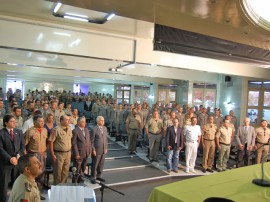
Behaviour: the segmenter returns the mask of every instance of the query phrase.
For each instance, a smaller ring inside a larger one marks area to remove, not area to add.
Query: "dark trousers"
[[[85,169],[86,171],[86,166],[88,162],[86,161],[88,161],[88,157],[86,157],[82,159],[74,159],[73,161],[74,165],[77,169],[77,171],[80,176],[79,178],[81,179],[84,175]]]
[[[36,156],[39,160],[41,164],[42,168],[42,173],[35,179],[37,180],[35,180],[38,186],[38,187],[40,190],[41,191],[44,184],[44,177],[45,173],[46,161],[47,156],[46,152],[42,153],[35,153]]]
[[[91,177],[94,179],[96,179],[96,177],[101,177],[103,169],[105,158],[105,154],[101,154],[103,155],[97,155],[92,157],[91,173]]]
[[[237,159],[237,167],[239,167],[251,165],[250,158],[251,151],[248,151],[247,148],[247,143],[246,145],[245,143],[244,148],[243,150],[238,150]]]
[[[7,192],[9,181],[13,185],[16,179],[19,175],[19,171],[18,166],[8,165],[1,165],[0,168],[0,202],[6,202],[7,198]]]

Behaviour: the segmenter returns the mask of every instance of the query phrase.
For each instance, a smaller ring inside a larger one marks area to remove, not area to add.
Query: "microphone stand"
[[[101,196],[101,202],[103,202],[104,189],[106,188],[111,190],[124,196],[125,194],[117,190],[112,188],[101,182],[96,181],[96,183],[100,185],[101,187],[100,186]],[[84,176],[87,178],[90,180],[88,176]]]
[[[251,151],[249,155],[246,155],[246,159],[249,158],[251,158],[249,157],[253,155],[256,154],[257,151],[261,148],[266,145],[269,145],[270,144],[270,140],[269,139],[268,143],[262,145],[258,148],[252,151]],[[245,158],[242,159],[242,160],[238,162],[236,158],[236,163],[240,164],[241,163],[245,160]]]
[[[253,179],[253,180],[252,182],[257,185],[266,187],[270,187],[270,181],[265,180],[264,177],[264,163],[265,159],[267,159],[270,153],[269,153],[263,157],[262,162],[261,168],[262,172],[262,176],[261,179]]]

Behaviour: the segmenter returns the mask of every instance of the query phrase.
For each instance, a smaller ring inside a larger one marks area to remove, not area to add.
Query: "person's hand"
[[[256,151],[258,149],[257,145],[255,145],[254,148]]]
[[[252,149],[252,146],[248,146],[247,149],[249,151],[253,150]]]
[[[203,148],[205,148],[205,144],[202,144]]]
[[[218,146],[218,150],[221,150],[221,146],[219,144]]]
[[[80,156],[78,155],[74,158],[77,160],[81,159],[80,158]]]
[[[180,150],[183,148],[179,147],[179,151]]]
[[[18,163],[18,161],[16,157],[12,157],[10,160],[10,163],[13,165],[17,165]]]
[[[106,148],[104,153],[107,154],[108,150]]]
[[[57,159],[56,155],[52,155],[52,159],[54,163]]]
[[[173,148],[170,146],[167,147],[169,151],[170,150]]]
[[[239,145],[240,149],[241,150],[245,149],[244,148],[243,144],[241,144]]]
[[[93,156],[96,156],[96,152],[95,149],[92,153]]]

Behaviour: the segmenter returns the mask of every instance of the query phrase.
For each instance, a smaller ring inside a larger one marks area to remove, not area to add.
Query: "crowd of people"
[[[50,93],[34,91],[29,94],[24,101],[20,101],[11,92],[7,98],[9,101],[8,106],[4,106],[4,100],[0,98],[0,116],[2,124],[0,132],[0,183],[0,202],[6,202],[9,183],[13,188],[9,200],[34,198],[38,201],[45,198],[40,196],[37,188],[42,189],[44,182],[44,173],[47,155],[51,155],[53,170],[54,184],[66,183],[68,178],[70,164],[72,160],[77,172],[75,181],[84,182],[84,174],[88,160],[92,156],[91,173],[91,182],[95,184],[96,180],[105,181],[102,177],[102,172],[106,154],[108,150],[107,136],[110,131],[115,130],[116,141],[119,141],[124,134],[128,134],[128,151],[131,155],[135,153],[139,137],[145,145],[149,145],[148,157],[150,162],[159,162],[158,153],[160,151],[166,154],[167,172],[178,172],[179,154],[181,150],[185,151],[186,172],[196,172],[194,168],[198,150],[203,153],[202,172],[213,172],[213,165],[216,166],[217,171],[221,172],[226,170],[232,143],[235,137],[238,145],[237,167],[251,164],[250,158],[252,152],[256,152],[256,163],[261,163],[263,156],[269,152],[269,139],[270,131],[266,120],[261,120],[261,126],[255,129],[250,123],[249,118],[245,118],[243,125],[237,127],[237,120],[232,110],[226,116],[221,116],[221,110],[216,108],[212,112],[203,106],[193,107],[186,105],[175,104],[169,105],[155,104],[151,106],[146,102],[142,104],[136,103],[132,104],[122,103],[117,104],[111,95],[100,94],[96,93],[87,95],[81,94],[77,95],[71,92],[65,93],[54,92]],[[84,102],[84,110],[90,112],[90,121],[94,121],[94,127],[89,130],[86,118],[79,115],[78,109],[71,104],[73,99],[78,102]],[[215,163],[215,154],[218,150],[218,155]],[[33,179],[37,182],[38,187],[33,184]],[[24,183],[23,188],[18,185]],[[72,95],[72,101],[68,95]],[[16,190],[21,189],[26,192]]]

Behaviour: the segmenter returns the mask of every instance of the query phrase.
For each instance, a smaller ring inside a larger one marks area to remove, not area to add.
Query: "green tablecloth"
[[[180,202],[178,201],[193,202],[199,201],[201,202],[207,198],[212,197],[220,197],[230,199],[234,201],[240,202],[242,201],[246,202],[250,201],[255,202],[270,201],[270,187],[264,187],[258,186],[252,183],[253,178],[261,178],[261,164],[230,170],[220,173],[216,173],[206,176],[197,177],[190,179],[181,181],[158,187],[154,188],[147,202]],[[270,180],[270,162],[264,164],[265,175],[265,179]]]

